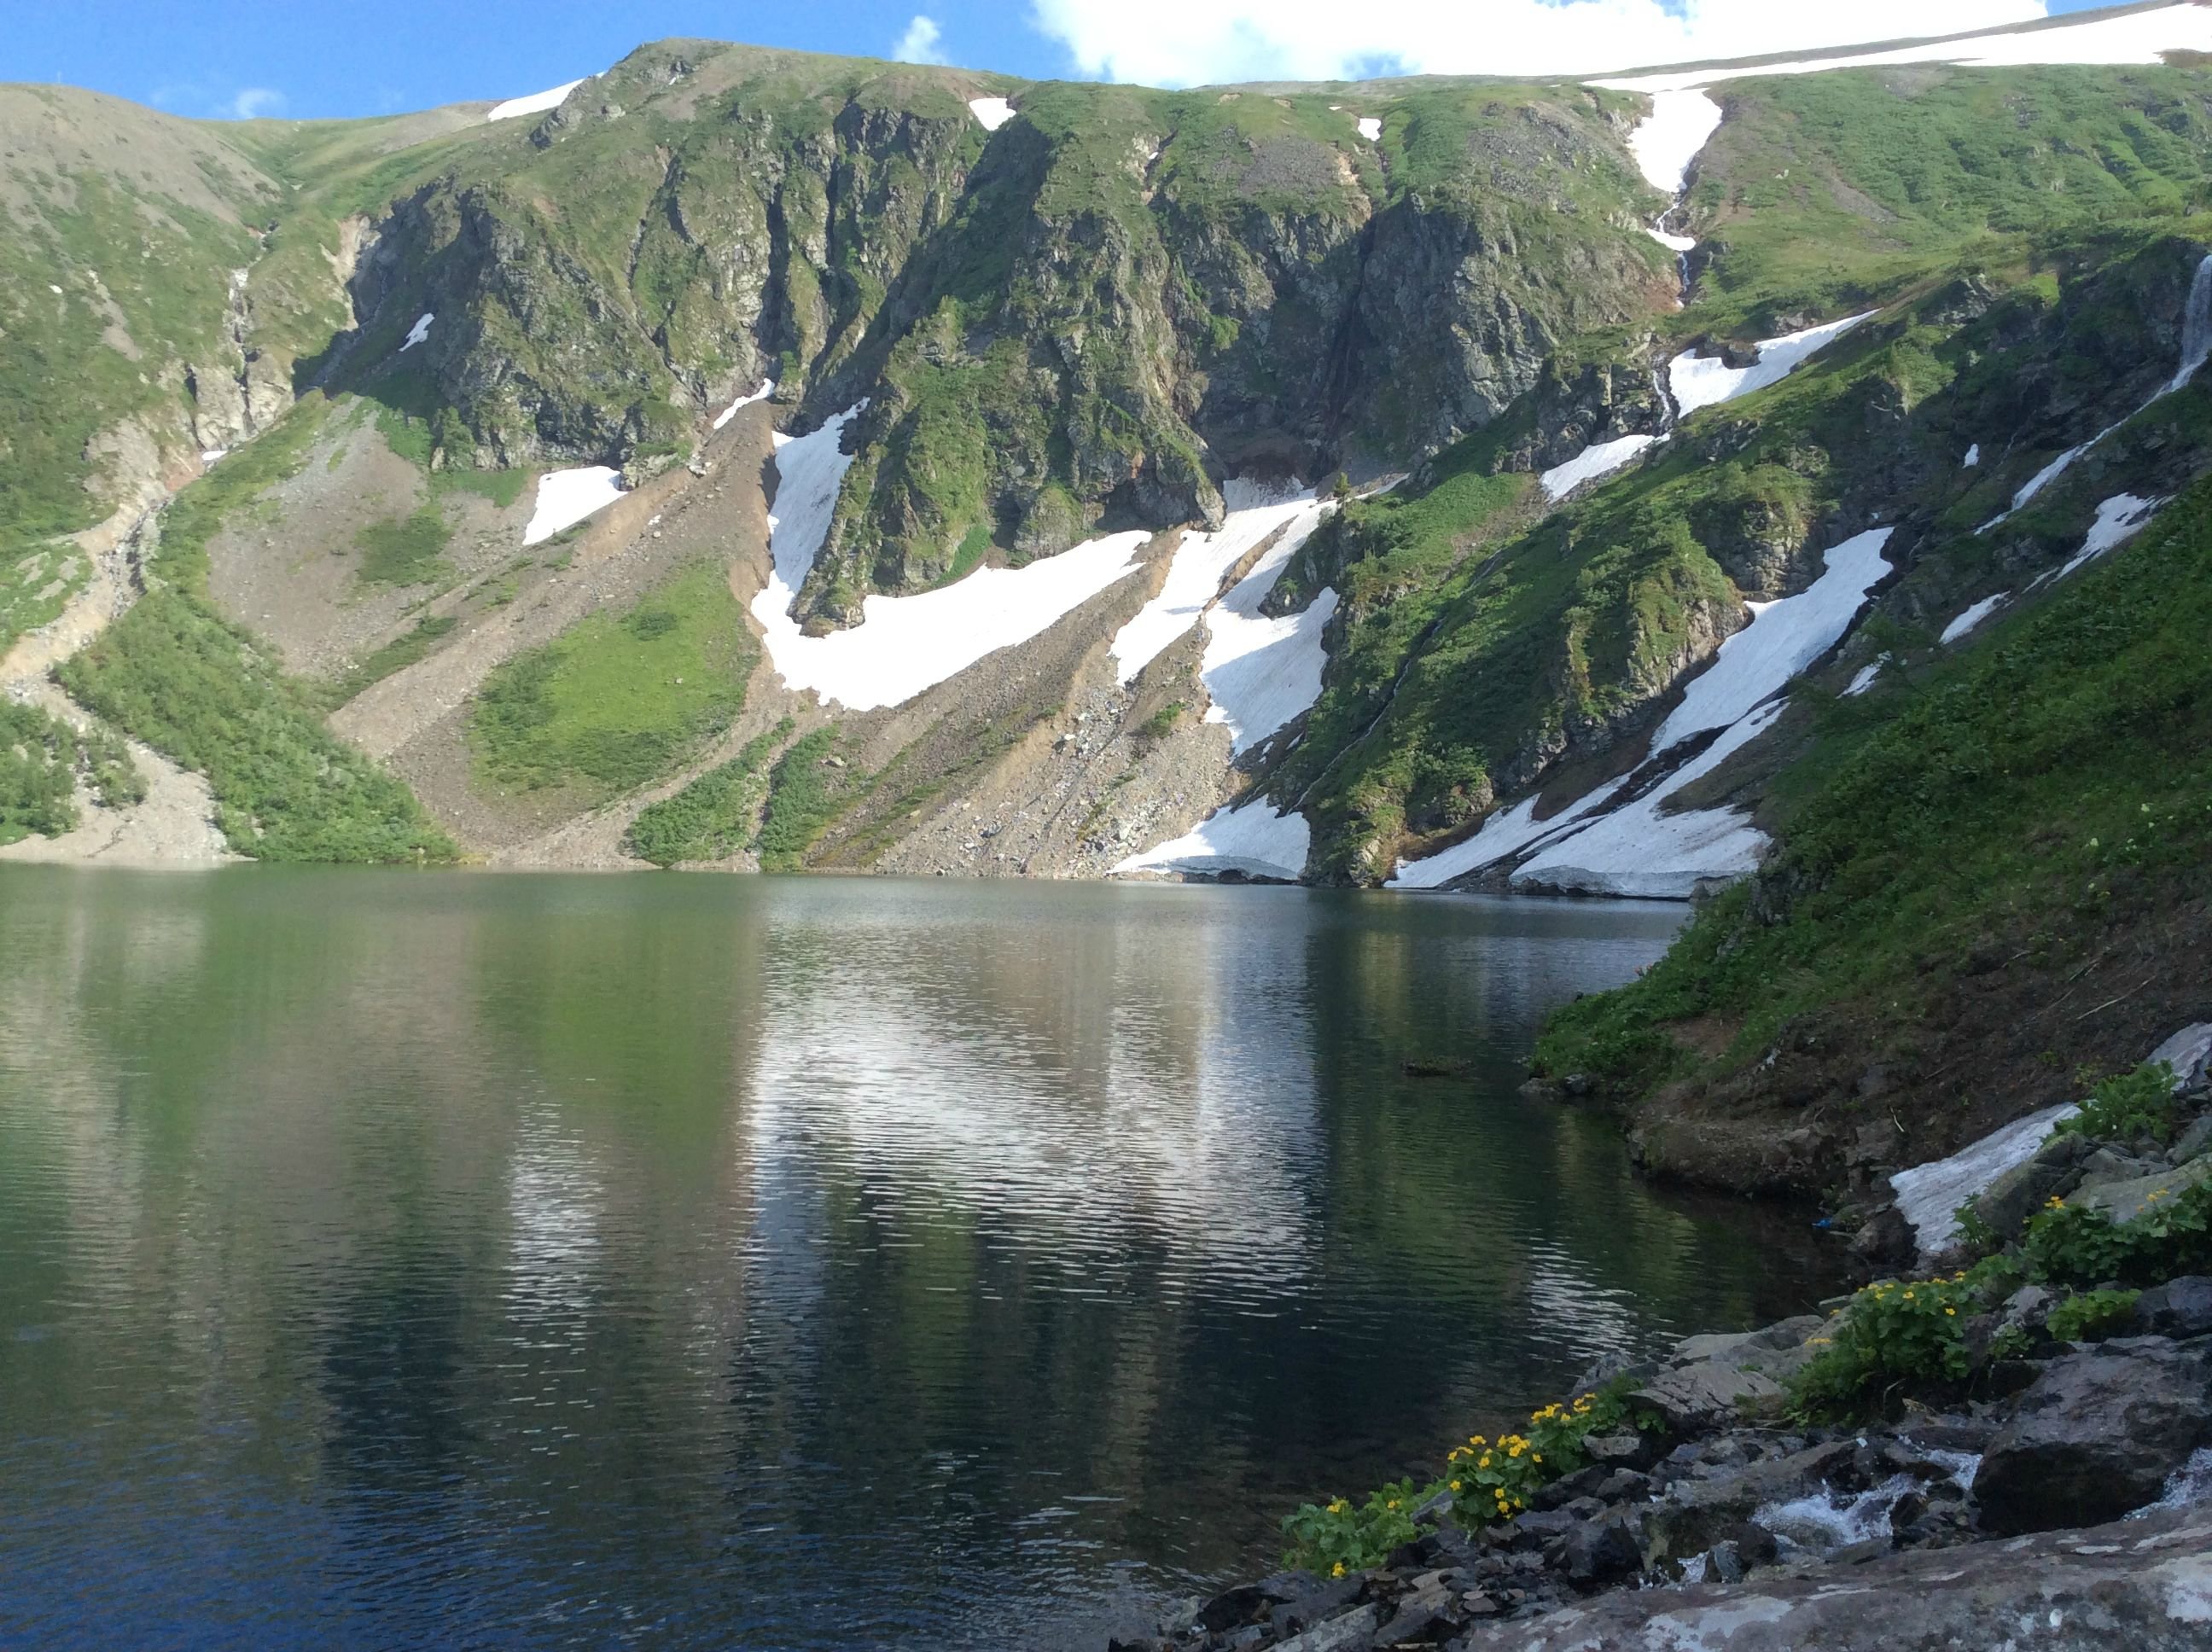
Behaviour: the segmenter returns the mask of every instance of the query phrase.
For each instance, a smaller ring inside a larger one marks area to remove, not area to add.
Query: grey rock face
[[[2136,1303],[2136,1324],[2142,1333],[2179,1339],[2212,1334],[2212,1278],[2185,1275],[2144,1292]]]
[[[2180,1168],[2093,1187],[2077,1195],[2068,1202],[2105,1212],[2115,1224],[2124,1224],[2142,1216],[2160,1202],[2168,1200],[2212,1175],[2212,1158],[2201,1158]]]
[[[2212,1514],[2199,1510],[2089,1532],[1876,1558],[1840,1576],[1829,1573],[1725,1586],[1705,1585],[1618,1593],[1525,1621],[1477,1626],[1456,1644],[1468,1652],[1600,1652],[1623,1647],[1668,1652],[1954,1652],[2008,1643],[2046,1652],[2199,1652],[2212,1641]]]
[[[2202,1349],[2186,1348],[2157,1337],[2113,1341],[2052,1363],[2019,1400],[2013,1418],[1990,1442],[1972,1485],[1985,1528],[2002,1534],[2029,1533],[2112,1519],[2155,1500],[2168,1478],[2212,1432],[2212,1367]]]

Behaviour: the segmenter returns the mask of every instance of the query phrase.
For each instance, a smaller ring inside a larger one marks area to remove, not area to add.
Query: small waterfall
[[[2180,361],[2176,376],[2157,392],[2136,413],[2141,412],[2165,397],[2185,388],[2212,356],[2212,254],[2209,254],[2198,264],[2185,308]],[[2083,455],[2130,421],[2124,418],[2087,441],[2063,453],[2028,482],[2015,495],[2008,509],[1975,530],[1984,535],[2005,522]]]
[[[2185,313],[2181,359],[2179,373],[2168,387],[2169,392],[2180,390],[2190,383],[2212,355],[2212,254],[2208,254],[2197,269]]]

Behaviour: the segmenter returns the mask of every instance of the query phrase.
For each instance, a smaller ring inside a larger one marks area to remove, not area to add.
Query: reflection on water
[[[0,1536],[4,1636],[49,1646],[235,1639],[292,1645],[604,1644],[1088,1646],[1152,1596],[1271,1562],[1288,1503],[1419,1468],[1444,1441],[1551,1395],[1595,1354],[1780,1314],[1826,1283],[1803,1239],[1661,1200],[1633,1181],[1607,1127],[1516,1095],[1533,1028],[1549,1005],[1626,977],[1662,949],[1679,914],[1651,907],[1382,898],[1321,892],[776,879],[519,878],[243,869],[164,878],[0,867],[0,1462],[11,1507]],[[1466,1063],[1462,1078],[1407,1079],[1407,1057]]]

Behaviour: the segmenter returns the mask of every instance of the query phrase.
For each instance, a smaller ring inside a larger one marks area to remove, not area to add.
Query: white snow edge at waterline
[[[1435,855],[1399,863],[1386,887],[1400,890],[1434,889],[1540,847],[1542,851],[1512,874],[1510,884],[1656,898],[1688,898],[1701,884],[1754,870],[1767,840],[1735,811],[1722,810],[1662,816],[1658,805],[1764,732],[1780,714],[1780,703],[1768,704],[1794,677],[1840,641],[1863,606],[1868,593],[1891,569],[1884,552],[1893,529],[1874,529],[1827,550],[1822,576],[1798,597],[1753,606],[1753,622],[1727,640],[1652,740],[1654,758],[1708,729],[1728,732],[1643,797],[1604,814],[1632,776],[1606,782],[1549,820],[1535,820],[1535,796],[1490,817],[1474,836]]]
[[[1184,835],[1124,859],[1111,869],[1114,876],[1143,871],[1218,873],[1229,872],[1291,881],[1302,877],[1310,846],[1310,828],[1302,814],[1279,812],[1261,799],[1238,806],[1218,811]]]

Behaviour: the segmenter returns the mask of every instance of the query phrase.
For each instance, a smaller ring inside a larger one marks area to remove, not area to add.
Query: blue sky
[[[607,66],[643,40],[685,34],[852,55],[892,57],[903,42],[937,59],[1032,77],[1121,72],[1146,79],[1193,81],[1395,66],[1391,40],[1428,38],[1432,6],[1462,30],[1474,18],[1495,39],[1555,20],[1557,0],[1385,0],[1371,7],[1297,0],[388,0],[339,6],[319,0],[19,0],[0,35],[0,80],[64,81],[191,115],[361,116],[532,92]],[[1622,22],[1703,10],[1711,25],[1693,39],[1738,50],[1794,49],[1804,40],[1753,38],[1764,27],[1814,28],[1827,43],[1983,27],[2039,9],[2037,0],[1863,0],[1847,9],[1798,0],[1583,0],[1574,1],[1592,20],[1580,33],[1626,39]],[[1176,25],[1201,22],[1171,46],[1148,10],[1163,3]],[[2050,0],[2051,13],[2085,9],[2095,0]],[[1359,30],[1377,28],[1373,51],[1362,51]],[[1474,69],[1431,60],[1416,68]]]

